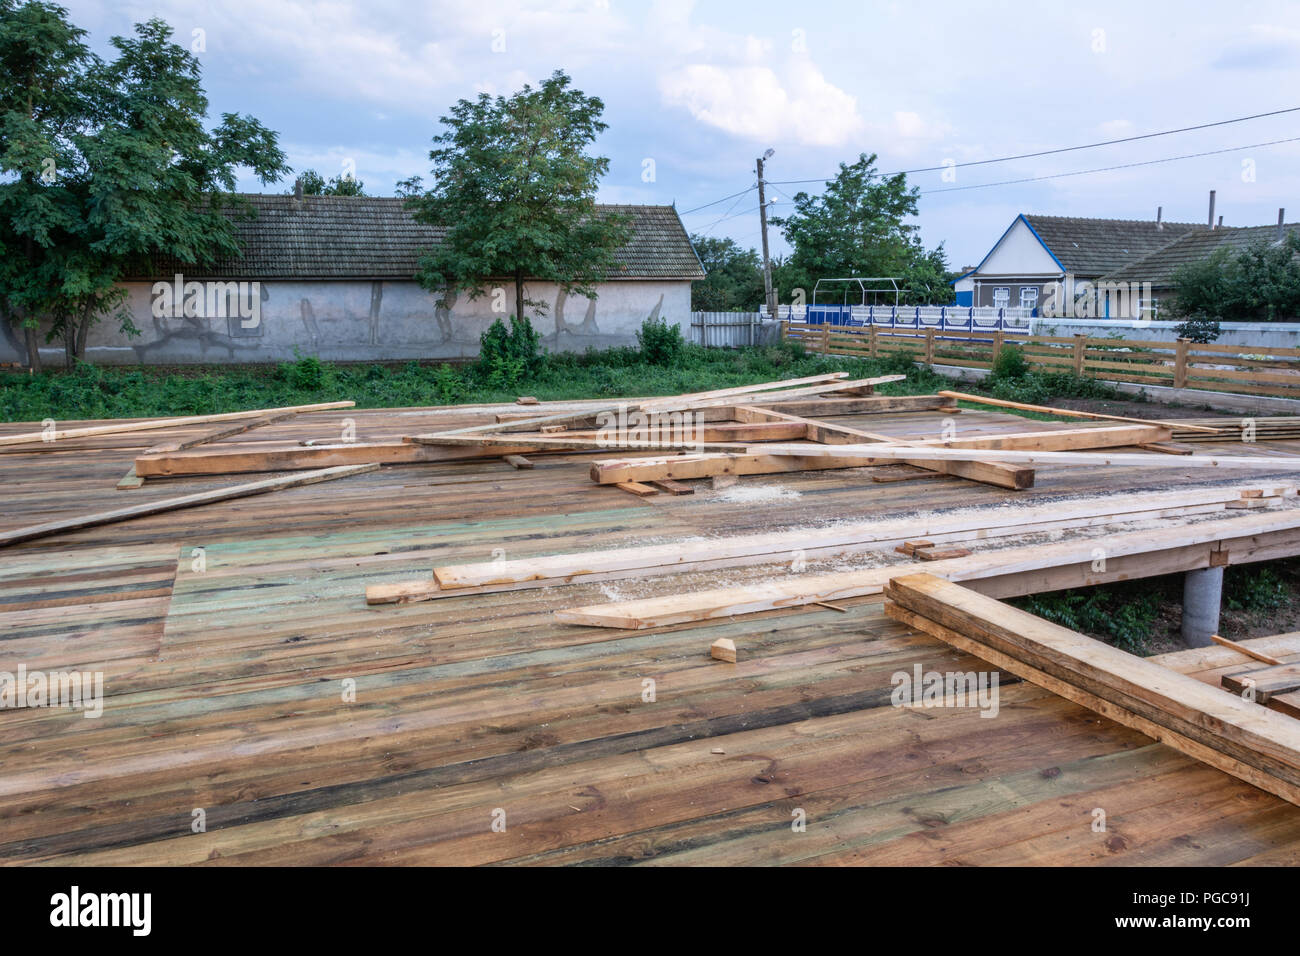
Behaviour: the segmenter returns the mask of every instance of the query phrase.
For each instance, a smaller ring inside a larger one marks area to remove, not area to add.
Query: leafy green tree
[[[83,357],[88,330],[106,315],[116,313],[125,331],[133,332],[121,280],[127,275],[148,273],[154,256],[170,256],[185,264],[206,265],[239,251],[234,219],[251,207],[234,193],[239,168],[250,168],[266,184],[288,170],[274,134],[250,117],[225,113],[214,130],[206,128],[207,101],[201,87],[199,61],[171,39],[171,28],[158,18],[136,26],[132,38],[114,37],[115,58],[107,64],[85,51],[83,32],[69,23],[65,9],[48,3],[0,0],[0,91],[0,170],[14,178],[0,187],[0,244],[21,250],[1,271],[6,312],[17,312],[28,328],[45,318],[53,322],[50,337],[63,340],[68,363]],[[35,49],[37,65],[25,59],[24,49]]]
[[[1258,239],[1237,252],[1223,246],[1206,259],[1182,266],[1174,272],[1175,311],[1207,324],[1222,321],[1293,321],[1300,317],[1300,232],[1290,231],[1280,243],[1269,239]]]
[[[322,175],[313,169],[306,169],[299,177],[304,195],[351,196],[365,196],[364,183],[353,176],[336,175],[327,181]]]
[[[0,0],[0,320],[22,329],[31,368],[40,369],[38,329],[41,318],[60,306],[58,292],[62,284],[60,259],[71,238],[81,231],[83,198],[74,187],[84,174],[84,163],[72,139],[90,125],[91,104],[86,96],[87,74],[96,61],[84,42],[85,32],[69,23],[65,9],[49,3]]]
[[[545,308],[543,303],[525,301],[524,280],[529,277],[556,283],[567,292],[595,298],[597,283],[617,272],[615,254],[631,235],[624,217],[596,212],[595,197],[598,181],[608,171],[608,158],[590,155],[588,149],[606,126],[600,119],[604,106],[601,100],[570,88],[570,77],[558,70],[536,89],[528,85],[510,97],[482,95],[472,101],[461,99],[441,121],[445,129],[432,140],[433,188],[423,192],[418,177],[398,185],[416,219],[445,229],[442,242],[422,257],[416,278],[429,290],[456,289],[475,299],[485,293],[482,281],[493,276],[513,278],[517,316],[524,317],[527,306]]]
[[[928,252],[924,249],[915,224],[908,221],[917,215],[918,189],[907,186],[905,174],[884,177],[875,169],[876,155],[861,154],[852,165],[841,163],[837,174],[816,197],[802,191],[793,196],[794,208],[788,216],[772,218],[794,250],[780,270],[780,293],[787,296],[796,288],[804,289],[809,298],[818,279],[855,276],[902,277],[901,284],[911,301],[951,301],[952,291],[947,285],[949,273],[942,245]]]
[[[742,249],[733,239],[692,235],[691,241],[706,273],[706,278],[692,283],[691,306],[693,311],[719,312],[724,311],[749,311],[761,308],[764,298],[764,284],[760,257],[754,249]]]

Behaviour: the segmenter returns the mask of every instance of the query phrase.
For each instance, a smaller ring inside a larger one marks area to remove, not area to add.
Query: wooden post
[[[1181,389],[1186,387],[1188,351],[1191,340],[1184,338],[1178,338],[1176,348],[1176,360],[1174,374],[1174,388]]]
[[[934,352],[934,330],[931,328],[927,328],[925,338],[925,353],[924,360],[927,365],[933,364]]]
[[[992,351],[991,365],[995,365],[999,355],[1004,345],[1004,341],[1005,335],[1003,330],[999,329],[994,331]]]
[[[830,326],[828,323],[821,326],[821,338],[820,351],[824,354],[830,354]]]
[[[877,330],[873,323],[869,328],[868,337],[869,343],[869,357],[876,358],[878,354]]]
[[[1076,376],[1083,376],[1084,370],[1085,355],[1087,344],[1087,334],[1075,333],[1073,347],[1073,371]]]
[[[787,341],[790,337],[790,322],[788,319],[780,320],[780,338],[782,342]]]

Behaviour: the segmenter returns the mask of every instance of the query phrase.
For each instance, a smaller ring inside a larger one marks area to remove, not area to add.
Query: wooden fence
[[[1197,343],[1102,338],[1086,336],[1033,336],[999,331],[965,332],[951,336],[933,329],[911,331],[809,324],[783,321],[781,332],[784,339],[802,342],[809,351],[875,358],[905,351],[927,364],[989,370],[1003,345],[1016,345],[1032,369],[1142,385],[1200,389],[1247,394],[1300,398],[1300,348],[1261,346],[1257,348]]]

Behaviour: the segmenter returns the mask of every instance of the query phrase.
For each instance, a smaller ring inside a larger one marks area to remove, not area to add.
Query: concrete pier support
[[[1212,645],[1211,635],[1218,634],[1224,570],[1222,566],[1186,571],[1184,585],[1182,627],[1182,637],[1190,647],[1203,647]]]

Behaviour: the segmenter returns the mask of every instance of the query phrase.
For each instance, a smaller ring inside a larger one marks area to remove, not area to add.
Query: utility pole
[[[769,148],[762,157],[757,159],[757,181],[760,210],[765,296],[765,300],[770,319],[775,321],[777,317],[777,306],[776,297],[772,284],[769,253],[764,176],[764,161],[774,155],[774,150]]]

